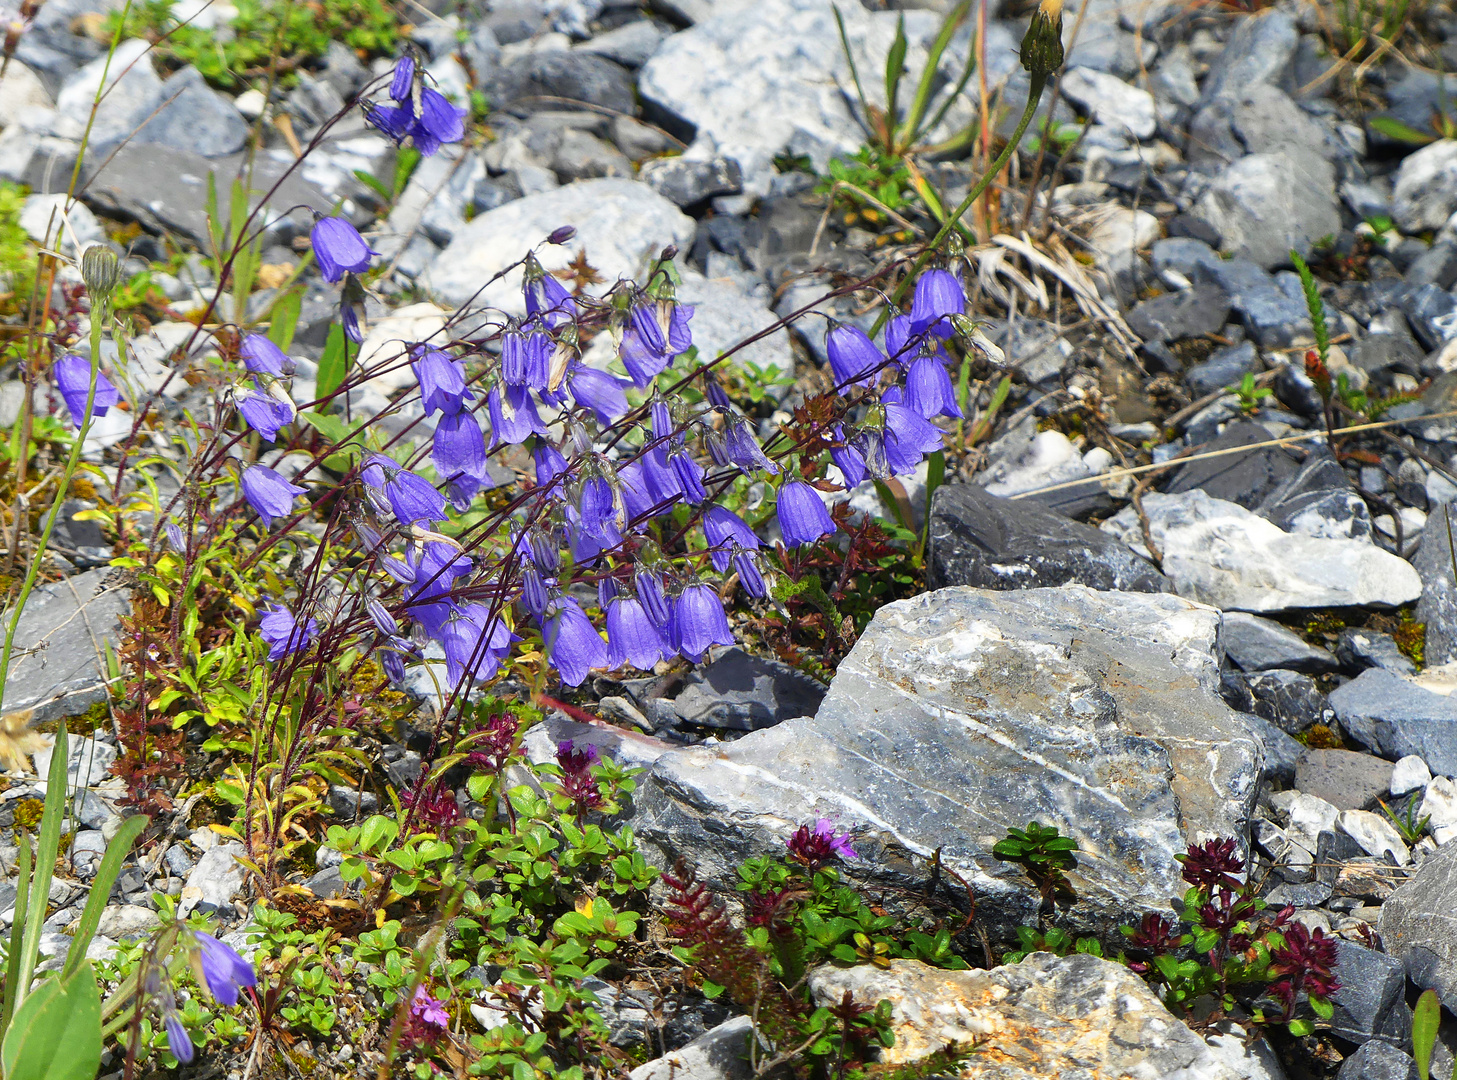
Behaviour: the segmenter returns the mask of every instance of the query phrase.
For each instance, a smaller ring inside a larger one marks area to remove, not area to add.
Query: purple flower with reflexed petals
[[[779,490],[776,510],[781,532],[786,546],[793,547],[815,542],[825,535],[833,533],[836,527],[817,491],[804,480],[789,480]]]
[[[923,273],[916,283],[910,316],[910,328],[912,333],[930,332],[942,338],[950,337],[955,332],[949,316],[965,313],[965,296],[960,282],[951,272],[943,269],[933,269]]]
[[[955,389],[942,361],[933,355],[922,355],[912,362],[907,375],[905,399],[906,405],[927,420],[938,415],[956,418],[962,417],[962,413],[956,402]]]
[[[291,611],[284,606],[273,606],[260,620],[260,636],[264,642],[270,645],[268,660],[277,660],[284,656],[307,648],[318,633],[317,621],[311,617],[306,624],[300,625]]]
[[[270,375],[276,378],[283,378],[291,365],[290,360],[277,345],[267,338],[256,334],[249,334],[244,339],[239,349],[239,354],[249,372],[255,375]]]
[[[464,374],[457,360],[444,351],[426,346],[416,346],[411,351],[412,359],[411,368],[420,386],[423,408],[427,416],[438,410],[448,414],[459,413],[465,400],[473,400],[473,394],[466,388]]]
[[[325,279],[331,283],[337,283],[347,272],[359,274],[368,271],[371,257],[380,254],[370,249],[355,227],[345,219],[336,217],[320,217],[312,229],[311,238],[315,258]]]
[[[437,152],[442,144],[458,142],[463,138],[465,109],[452,104],[446,97],[431,87],[423,87],[421,94],[421,110],[411,129],[411,135],[416,149],[424,156],[430,156]]]
[[[812,872],[819,870],[834,858],[855,859],[859,857],[851,845],[849,835],[836,833],[832,823],[825,819],[818,819],[813,827],[802,826],[786,841],[789,857],[805,866]]]
[[[610,374],[578,363],[568,376],[567,387],[578,406],[588,409],[593,412],[599,424],[606,426],[614,423],[627,413],[629,407],[623,388],[625,384]]]
[[[524,299],[528,318],[539,318],[550,328],[554,329],[577,317],[577,304],[571,293],[560,280],[544,271],[534,256],[528,256],[524,267]]]
[[[834,379],[843,390],[853,386],[865,387],[874,383],[879,372],[886,362],[886,358],[863,331],[854,326],[834,323],[827,333],[826,348]]]
[[[256,379],[251,387],[237,387],[234,391],[234,399],[239,412],[249,426],[269,442],[277,441],[277,432],[295,419],[296,411],[291,403],[283,401],[263,389]]]
[[[189,953],[199,982],[205,985],[219,1004],[230,1007],[236,1005],[241,987],[256,987],[256,975],[252,966],[235,951],[210,934],[200,931],[192,931],[196,948]]]
[[[757,535],[738,515],[724,507],[713,504],[703,515],[702,524],[710,549],[712,563],[717,571],[722,573],[727,571],[734,546],[752,550],[758,549],[761,543]]]
[[[90,362],[78,356],[66,355],[56,362],[52,372],[53,378],[71,416],[73,424],[80,429],[85,412],[90,388],[92,370]],[[119,398],[119,393],[114,385],[98,370],[96,374],[96,384],[91,413],[93,417],[104,416],[110,407],[116,404]]]
[[[430,156],[437,152],[443,143],[456,142],[463,138],[465,110],[454,105],[436,90],[430,87],[421,87],[416,99],[416,69],[412,58],[402,57],[396,65],[388,94],[398,105],[364,104],[365,118],[399,146],[408,137],[422,156]],[[418,102],[419,112],[414,111]]]
[[[607,667],[616,669],[627,663],[638,669],[651,671],[658,660],[665,658],[672,653],[658,625],[638,598],[619,595],[610,600],[605,608],[605,619],[609,648]]]
[[[261,465],[253,465],[243,472],[241,482],[243,493],[250,506],[262,518],[265,528],[270,528],[274,520],[287,516],[291,511],[295,497],[306,493],[306,489],[290,482],[271,468]]]
[[[703,583],[694,583],[685,587],[673,603],[668,639],[675,649],[692,662],[698,663],[711,644],[733,645],[734,638],[728,624],[722,601],[713,586]]]
[[[446,656],[448,681],[457,685],[468,672],[473,680],[486,681],[495,676],[501,662],[509,652],[512,644],[521,639],[512,633],[500,617],[492,618],[488,607],[482,604],[470,604],[453,609],[440,633],[440,642]]]
[[[567,686],[578,686],[592,669],[607,666],[609,657],[606,644],[575,600],[562,596],[555,599],[549,607],[552,612],[543,626],[542,633],[548,658]]]

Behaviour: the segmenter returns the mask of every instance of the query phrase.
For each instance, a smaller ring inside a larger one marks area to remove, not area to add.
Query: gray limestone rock
[[[1406,970],[1400,959],[1339,938],[1336,943],[1337,963],[1341,987],[1331,998],[1336,1011],[1331,1021],[1332,1033],[1358,1044],[1377,1038],[1402,1046],[1410,1035],[1411,1011],[1405,1000]]]
[[[1294,787],[1299,791],[1324,799],[1339,810],[1360,810],[1387,793],[1391,774],[1391,763],[1368,754],[1336,749],[1307,749],[1297,763]]]
[[[1203,99],[1207,102],[1219,96],[1238,93],[1255,84],[1276,84],[1287,72],[1298,41],[1298,35],[1295,19],[1286,11],[1272,8],[1246,17],[1239,22],[1222,51],[1212,59],[1202,89]]]
[[[1412,234],[1440,228],[1457,208],[1457,140],[1442,139],[1423,147],[1405,158],[1401,163],[1393,192],[1393,217],[1403,232]]]
[[[997,498],[974,484],[942,484],[933,495],[928,556],[928,581],[933,589],[948,585],[966,585],[999,590],[1052,586],[1074,583],[1097,589],[1142,592],[1171,592],[1171,583],[1150,564],[1098,530],[1047,509],[1033,501]]]
[[[1254,342],[1262,348],[1282,348],[1301,340],[1311,340],[1313,333],[1307,310],[1296,279],[1294,291],[1285,288],[1259,264],[1247,258],[1235,257],[1227,260],[1216,260],[1214,264],[1195,270],[1197,280],[1209,280],[1219,285],[1229,295],[1231,303]]]
[[[79,714],[107,697],[102,666],[105,646],[117,642],[119,616],[130,611],[129,591],[121,582],[109,583],[110,569],[96,569],[34,589],[16,630],[12,667],[5,686],[3,712],[34,708],[34,722]]]
[[[1245,682],[1254,700],[1253,711],[1292,735],[1300,733],[1316,723],[1328,723],[1331,717],[1330,707],[1326,697],[1309,677],[1292,671],[1264,670],[1245,675]]]
[[[1128,321],[1131,328],[1144,339],[1169,342],[1218,332],[1224,325],[1230,312],[1229,298],[1215,285],[1197,285],[1184,291],[1169,293],[1140,302],[1128,313]]]
[[[1223,253],[1249,260],[1268,270],[1287,264],[1292,249],[1307,257],[1316,240],[1340,233],[1341,221],[1334,189],[1334,170],[1322,159],[1313,156],[1300,161],[1284,152],[1249,154],[1226,166],[1195,205],[1195,212],[1220,233]]]
[[[135,141],[147,144],[161,144],[210,158],[227,156],[242,149],[249,131],[248,123],[230,99],[210,89],[197,68],[189,66],[176,73],[162,85],[162,99],[168,103],[137,132]]]
[[[631,115],[635,105],[631,77],[622,67],[603,57],[588,52],[555,50],[533,52],[495,71],[487,91],[493,103],[500,107],[526,111],[555,110],[579,103]]]
[[[1420,756],[1436,775],[1457,775],[1457,700],[1433,692],[1384,668],[1370,668],[1356,678],[1332,691],[1330,702],[1344,731],[1370,750],[1393,761],[1411,754]]]
[[[633,1069],[629,1074],[630,1080],[749,1080],[755,1075],[748,1059],[748,1041],[753,1035],[753,1023],[748,1016],[740,1016],[724,1022],[670,1054],[647,1062]]]
[[[106,90],[91,127],[88,142],[89,152],[103,154],[128,137],[165,99],[163,84],[151,65],[150,43],[143,39],[129,39],[120,43],[109,59],[104,56],[92,61],[67,79],[56,98],[56,113],[60,127],[54,134],[79,140],[83,134],[97,94],[105,79]]]
[[[678,206],[686,208],[700,204],[715,196],[736,194],[742,191],[742,172],[737,162],[731,159],[693,160],[678,157],[659,159],[645,163],[639,173],[640,179]]]
[[[682,690],[673,700],[673,707],[682,721],[695,725],[730,730],[749,731],[771,726],[791,718],[811,715],[820,707],[826,687],[781,662],[751,655],[736,646],[720,651],[708,664],[689,674]]]
[[[1249,672],[1273,669],[1283,669],[1311,674],[1324,674],[1339,668],[1337,658],[1323,648],[1310,644],[1293,631],[1275,622],[1242,612],[1229,612],[1224,615],[1221,634],[1225,655],[1242,670]]]
[[[1348,670],[1358,671],[1373,667],[1380,667],[1406,675],[1415,675],[1417,671],[1415,664],[1400,650],[1394,638],[1390,634],[1348,628],[1339,635],[1336,645],[1336,654]]]
[[[1211,497],[1236,503],[1248,509],[1253,509],[1290,479],[1299,470],[1299,464],[1290,451],[1277,447],[1262,447],[1245,453],[1228,453],[1223,456],[1189,463],[1175,471],[1161,490],[1173,494],[1199,489]],[[1268,429],[1257,423],[1242,420],[1229,423],[1219,437],[1205,446],[1207,452],[1228,451],[1244,446],[1269,442],[1274,437]]]
[[[1452,510],[1451,504],[1434,508],[1431,512],[1418,549],[1412,561],[1423,582],[1423,592],[1415,610],[1415,620],[1426,624],[1424,657],[1427,663],[1434,666],[1445,664],[1457,658],[1457,566],[1454,562],[1449,539],[1449,522],[1453,534],[1457,534],[1457,522],[1451,522]]]
[[[1383,1040],[1373,1040],[1364,1044],[1342,1062],[1335,1080],[1420,1080],[1414,1059],[1402,1050]]]
[[[1457,1008],[1457,928],[1451,916],[1451,898],[1457,891],[1457,845],[1449,844],[1441,847],[1424,861],[1410,880],[1395,891],[1382,906],[1379,928],[1385,949],[1404,963],[1408,977],[1419,989],[1435,989],[1448,1011]]]
[[[1239,385],[1245,374],[1258,372],[1260,367],[1258,354],[1252,342],[1244,341],[1235,345],[1223,347],[1214,351],[1208,359],[1192,366],[1185,372],[1184,379],[1192,395],[1199,397]]]
[[[244,854],[244,846],[236,841],[228,841],[212,848],[204,853],[190,872],[184,885],[179,906],[179,914],[184,915],[195,909],[206,914],[230,908],[232,900],[241,894],[246,881],[246,870],[236,859]]]
[[[1260,768],[1260,745],[1217,695],[1217,613],[1164,594],[1101,593],[1079,586],[1011,592],[948,588],[882,607],[845,662],[818,712],[719,746],[684,749],[659,756],[637,793],[636,832],[662,865],[689,858],[702,880],[729,887],[744,856],[777,850],[798,824],[824,817],[853,832],[862,859],[849,869],[884,882],[920,880],[912,859],[935,851],[976,889],[979,916],[995,933],[1006,932],[1036,911],[1040,898],[1023,872],[989,853],[1008,826],[1038,819],[1077,839],[1082,853],[1071,878],[1078,896],[1065,925],[1106,932],[1181,893],[1177,855],[1191,839],[1244,834]]]

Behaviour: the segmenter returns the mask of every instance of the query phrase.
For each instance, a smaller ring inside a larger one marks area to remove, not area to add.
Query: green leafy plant
[[[1257,386],[1254,373],[1246,373],[1239,384],[1227,387],[1227,391],[1236,395],[1238,399],[1238,406],[1245,414],[1252,414],[1263,406],[1264,400],[1272,396],[1273,392],[1270,388]]]
[[[1057,900],[1072,899],[1073,892],[1066,873],[1076,866],[1077,841],[1062,836],[1056,826],[1044,826],[1032,820],[1025,830],[1009,826],[1006,837],[994,845],[991,853],[1001,860],[1020,863],[1037,886],[1041,895],[1044,911],[1050,911]]]
[[[1385,814],[1408,845],[1413,845],[1421,839],[1430,823],[1430,815],[1424,815],[1418,821],[1416,817],[1418,800],[1412,799],[1408,803],[1404,813],[1399,815],[1393,811],[1384,801],[1378,800]]]

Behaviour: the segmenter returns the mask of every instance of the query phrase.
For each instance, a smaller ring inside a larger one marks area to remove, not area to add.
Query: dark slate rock
[[[1000,590],[1078,583],[1102,590],[1161,592],[1172,590],[1169,582],[1152,565],[1103,532],[1038,505],[1031,500],[1009,500],[987,494],[978,484],[947,484],[938,488],[932,498],[928,576],[932,589],[948,585],[967,585]]]
[[[1244,675],[1232,669],[1221,670],[1219,693],[1229,706],[1237,712],[1254,715],[1255,699],[1246,682]],[[1260,716],[1261,720],[1268,724],[1268,720]]]
[[[1438,241],[1410,264],[1404,276],[1408,284],[1415,286],[1430,284],[1445,290],[1457,283],[1457,244],[1450,241]]]
[[[731,647],[718,654],[710,663],[689,675],[682,690],[673,701],[674,710],[684,723],[727,730],[750,731],[772,726],[790,718],[812,715],[819,707],[826,691],[823,685],[779,661],[753,656],[736,647]]]
[[[99,525],[93,520],[77,520],[77,514],[94,508],[95,504],[88,501],[72,499],[65,502],[61,508],[61,516],[52,533],[50,547],[80,568],[89,569],[107,565],[113,556],[112,546],[107,543]]]
[[[1355,492],[1345,471],[1325,447],[1309,450],[1305,460],[1291,477],[1262,501],[1256,511],[1286,531],[1332,538],[1370,538],[1372,531],[1370,513],[1363,499]]]
[[[1434,693],[1392,672],[1372,667],[1353,680],[1331,691],[1330,701],[1342,728],[1351,737],[1374,752],[1393,761],[1410,754],[1421,756],[1435,775],[1457,775],[1457,700]]]
[[[162,88],[166,104],[136,133],[135,142],[149,144],[161,144],[213,159],[239,152],[243,147],[249,131],[248,122],[228,98],[211,89],[195,67],[190,66],[179,71],[165,82]]]
[[[1293,295],[1285,282],[1288,275],[1272,276],[1256,263],[1242,257],[1220,261],[1205,269],[1202,280],[1211,280],[1225,291],[1254,342],[1264,348],[1281,348],[1291,345],[1297,337],[1309,337],[1312,331],[1307,309],[1297,287]]]
[[[1278,366],[1272,387],[1276,399],[1297,414],[1308,417],[1324,416],[1324,404],[1319,392],[1310,378],[1292,362]]]
[[[1237,93],[1256,83],[1276,84],[1285,73],[1295,52],[1298,41],[1297,27],[1292,16],[1284,11],[1271,9],[1258,15],[1240,20],[1225,46],[1212,61],[1202,87],[1202,100],[1206,103],[1219,96]]]
[[[335,899],[347,895],[350,886],[343,878],[338,867],[329,867],[318,871],[304,882],[304,886],[318,899]]]
[[[699,205],[716,196],[736,194],[742,191],[742,174],[738,162],[725,158],[716,158],[707,161],[687,160],[680,157],[658,159],[645,163],[640,170],[639,178],[678,206],[687,208]]]
[[[1206,360],[1191,366],[1185,373],[1184,378],[1191,393],[1197,398],[1238,385],[1246,374],[1257,373],[1260,367],[1258,354],[1252,342],[1246,341],[1214,351]]]
[[[1361,1046],[1343,1062],[1336,1076],[1338,1080],[1420,1080],[1414,1059],[1384,1040],[1372,1040]]]
[[[1409,291],[1402,297],[1401,306],[1419,342],[1429,350],[1438,348],[1450,337],[1457,333],[1457,297],[1434,284],[1423,284]]]
[[[1178,469],[1163,489],[1166,493],[1175,494],[1198,489],[1213,497],[1233,502],[1250,509],[1255,507],[1299,472],[1299,464],[1290,453],[1278,447],[1264,447],[1247,453],[1234,454],[1192,462]],[[1206,451],[1220,451],[1270,441],[1274,436],[1264,427],[1248,420],[1229,423],[1221,435],[1206,446]]]
[[[1336,670],[1339,666],[1338,659],[1325,649],[1310,644],[1293,631],[1273,621],[1243,612],[1226,612],[1223,617],[1221,636],[1226,656],[1244,671],[1249,672],[1274,669],[1284,669],[1309,674],[1321,674]]]
[[[1204,284],[1179,292],[1169,293],[1143,301],[1134,306],[1126,318],[1130,326],[1141,338],[1166,342],[1215,333],[1222,328],[1230,313],[1229,297],[1217,286]]]
[[[1222,259],[1213,246],[1219,243],[1218,235],[1214,236],[1212,243],[1204,239],[1180,234],[1174,231],[1174,220],[1170,224],[1170,237],[1155,241],[1151,248],[1152,266],[1157,275],[1171,270],[1192,282],[1212,282],[1214,272]]]
[[[1374,667],[1384,668],[1405,675],[1416,675],[1416,667],[1410,659],[1402,653],[1391,635],[1372,631],[1348,628],[1340,633],[1336,645],[1336,654],[1348,670],[1359,671]]]
[[[1397,369],[1413,375],[1417,374],[1425,353],[1403,325],[1398,333],[1371,333],[1349,347],[1349,357],[1353,365],[1370,374],[1392,369]]]
[[[1365,851],[1356,840],[1344,833],[1328,829],[1318,832],[1315,857],[1316,874],[1319,879],[1328,882],[1334,882],[1339,874],[1342,865],[1349,861],[1365,857]]]
[[[1382,906],[1379,928],[1385,949],[1404,963],[1408,979],[1420,990],[1434,989],[1449,1012],[1457,1010],[1457,922],[1452,919],[1452,897],[1457,894],[1457,844],[1448,843],[1424,861],[1413,876],[1387,899]]]
[[[1449,74],[1445,76],[1424,68],[1403,65],[1399,70],[1401,76],[1386,86],[1387,108],[1370,118],[1393,119],[1410,128],[1438,137],[1442,134],[1433,128],[1434,119],[1450,111],[1452,101],[1457,99],[1457,78]],[[1368,125],[1369,137],[1373,145],[1398,148],[1404,153],[1410,152],[1411,146],[1385,136],[1376,128]]]
[[[1305,746],[1265,718],[1252,713],[1244,713],[1243,718],[1264,748],[1263,776],[1277,780],[1282,786],[1288,787],[1294,783],[1297,761],[1306,750]]]
[[[1253,711],[1294,736],[1314,724],[1327,722],[1330,714],[1330,705],[1325,695],[1321,693],[1312,679],[1293,671],[1271,670],[1246,674],[1245,681],[1254,698]]]
[[[1306,749],[1297,762],[1294,787],[1301,792],[1318,796],[1341,810],[1356,810],[1368,807],[1388,791],[1392,768],[1391,762],[1367,754],[1337,749]]]
[[[1288,905],[1298,908],[1312,908],[1317,907],[1329,900],[1333,891],[1331,883],[1316,880],[1306,882],[1283,882],[1277,886],[1264,898],[1271,908],[1278,909]]]
[[[15,632],[12,666],[4,691],[3,709],[5,713],[34,708],[33,722],[80,714],[107,697],[101,649],[118,641],[118,617],[130,611],[129,590],[121,580],[112,580],[113,570],[94,569],[57,582],[38,586],[28,600]],[[8,626],[10,610],[2,616]]]
[[[608,60],[590,53],[573,51],[548,51],[529,54],[504,67],[493,76],[488,93],[495,105],[519,111],[561,110],[565,103],[583,103],[630,115],[634,110],[634,95],[632,79],[626,70]]]
[[[329,787],[328,802],[335,815],[347,822],[362,819],[379,811],[379,797],[372,791],[361,791],[353,787],[334,784]]]
[[[1457,522],[1449,505],[1433,509],[1423,533],[1419,548],[1412,561],[1422,580],[1423,590],[1415,610],[1415,619],[1426,624],[1424,655],[1426,663],[1435,666],[1457,659],[1457,582],[1457,569],[1454,565],[1448,530],[1450,522],[1453,535],[1457,535]]]
[[[1362,1044],[1379,1037],[1400,1046],[1410,1035],[1411,1011],[1405,1000],[1406,976],[1405,966],[1400,959],[1345,940],[1336,939],[1337,965],[1341,987],[1331,998],[1335,1011],[1331,1021],[1332,1033],[1354,1043]]]

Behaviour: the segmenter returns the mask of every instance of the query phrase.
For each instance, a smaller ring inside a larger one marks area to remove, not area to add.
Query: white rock
[[[1247,258],[1270,270],[1287,262],[1291,248],[1306,254],[1318,238],[1340,233],[1341,220],[1334,192],[1334,171],[1326,161],[1307,155],[1299,161],[1284,152],[1249,154],[1226,166],[1196,203],[1197,212],[1221,235],[1221,252]]]
[[[67,198],[63,193],[30,195],[26,198],[18,221],[35,243],[54,246],[59,238],[62,253],[72,258],[76,258],[76,252],[96,243],[104,242],[106,238],[100,222],[88,207],[79,202],[66,209]]]
[[[1147,91],[1129,85],[1113,74],[1076,66],[1064,72],[1060,83],[1063,95],[1084,108],[1096,122],[1130,134],[1137,140],[1150,138],[1156,130],[1156,110],[1153,95]]]
[[[117,757],[116,748],[91,738],[71,736],[68,741],[67,781],[68,787],[90,787],[99,783],[109,775],[110,767]],[[41,778],[36,787],[44,790],[53,752],[54,736],[42,735],[49,745],[33,755],[37,776]]]
[[[678,300],[696,307],[689,325],[700,362],[708,361],[739,342],[777,322],[778,318],[768,307],[768,296],[747,291],[738,280],[726,277],[707,278],[694,274],[684,274],[682,283],[677,290]],[[781,329],[736,352],[729,362],[742,365],[751,364],[787,375],[793,373],[793,357],[787,330]],[[774,396],[780,398],[790,389],[787,385],[775,389]]]
[[[1160,226],[1157,218],[1146,212],[1112,204],[1096,209],[1087,239],[1100,266],[1112,270],[1130,266],[1136,260],[1138,251],[1148,247],[1160,237]]]
[[[1389,789],[1392,796],[1398,796],[1426,786],[1433,778],[1424,760],[1416,755],[1407,755],[1396,762],[1393,768]]]
[[[1287,837],[1294,843],[1312,853],[1316,851],[1319,832],[1334,829],[1339,813],[1336,807],[1315,795],[1301,793],[1291,801],[1289,808],[1289,822],[1285,830]]]
[[[406,389],[416,385],[416,380],[404,356],[409,345],[427,342],[443,345],[445,341],[445,320],[449,313],[433,303],[423,302],[401,307],[371,323],[360,349],[357,365],[362,369],[374,364],[393,367],[369,380],[370,385],[383,391]]]
[[[1409,850],[1394,826],[1386,817],[1368,811],[1348,810],[1340,813],[1337,823],[1341,831],[1355,840],[1367,854],[1380,857],[1389,852],[1394,856],[1398,865],[1406,865],[1410,860]]]
[[[1422,148],[1406,157],[1399,168],[1393,194],[1393,218],[1403,233],[1412,234],[1441,227],[1457,208],[1457,140],[1443,139]]]
[[[138,905],[126,904],[109,905],[103,910],[96,932],[114,940],[145,935],[160,924],[159,916],[155,911]]]
[[[1200,489],[1172,495],[1156,493],[1143,498],[1152,537],[1163,556],[1163,572],[1174,581],[1177,594],[1224,609],[1260,612],[1300,608],[1379,605],[1396,606],[1419,598],[1422,580],[1409,562],[1372,545],[1355,540],[1325,539],[1287,533],[1271,522],[1234,503],[1212,498]],[[1141,554],[1147,554],[1136,510],[1130,506],[1101,525]]]
[[[1429,818],[1428,828],[1434,841],[1440,846],[1457,835],[1457,784],[1447,777],[1435,777],[1427,786],[1420,806],[1416,814],[1417,819]]]
[[[218,845],[204,853],[189,873],[183,889],[178,917],[184,916],[196,908],[203,907],[207,911],[215,911],[228,906],[242,891],[245,881],[245,869],[236,859],[245,853],[243,845],[236,841],[229,841]]]
[[[1002,497],[1096,475],[1065,435],[1055,430],[1047,430],[1036,434],[1027,448],[1012,462],[996,462],[978,478],[988,493]]]
[[[604,281],[589,288],[600,296],[621,278],[640,277],[665,246],[672,244],[685,249],[695,232],[694,221],[647,185],[623,178],[605,178],[578,182],[511,202],[473,219],[437,257],[426,272],[424,283],[452,305],[494,306],[517,316],[525,312],[519,267],[490,284],[491,278],[535,247],[542,266],[549,271],[565,267],[582,252]],[[541,244],[550,233],[564,225],[576,226],[576,235],[561,247]]]
[[[629,1074],[630,1080],[722,1080],[751,1075],[746,1061],[748,1042],[753,1032],[753,1023],[748,1016],[734,1018],[710,1030],[674,1052],[634,1068]]]
[[[104,54],[83,67],[66,82],[57,97],[56,112],[68,128],[54,133],[79,139],[105,76],[106,94],[98,106],[90,137],[90,148],[112,146],[128,136],[164,101],[163,83],[153,69],[149,55],[151,45],[144,38],[122,40],[109,58]]]
[[[0,128],[3,128],[17,119],[23,109],[36,108],[49,108],[52,104],[52,99],[38,76],[22,63],[12,58],[0,84]]]

